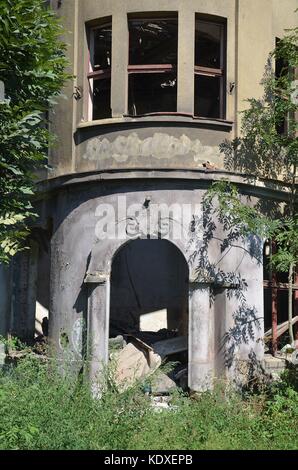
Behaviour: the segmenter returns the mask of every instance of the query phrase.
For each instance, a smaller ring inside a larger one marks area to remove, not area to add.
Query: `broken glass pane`
[[[91,58],[93,69],[95,71],[101,69],[106,69],[111,67],[112,40],[112,28],[111,24],[94,30],[94,54]]]
[[[111,79],[109,76],[108,78],[95,80],[95,78],[93,82],[93,120],[107,118],[111,117],[110,97],[111,91]]]
[[[218,69],[222,67],[221,58],[221,45],[222,29],[222,25],[211,22],[207,22],[198,20],[196,21],[195,38],[195,65],[200,66]]]
[[[220,118],[220,82],[221,78],[201,75],[195,75],[195,114],[202,117],[213,118]]]
[[[177,75],[173,73],[146,73],[142,74],[129,74],[129,101],[128,106],[129,114],[136,115],[157,112],[176,112],[177,106]]]
[[[129,20],[129,64],[132,65],[157,64],[177,64],[177,46],[178,24],[177,19],[172,19],[162,20]]]

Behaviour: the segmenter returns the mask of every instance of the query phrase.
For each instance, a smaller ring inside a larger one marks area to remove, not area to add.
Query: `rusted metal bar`
[[[277,282],[275,283],[271,281],[265,280],[263,282],[263,286],[266,288],[276,288],[279,290],[288,290],[289,288],[289,284],[287,283],[283,283]],[[292,285],[293,290],[297,291],[296,294],[297,300],[298,298],[298,278],[297,280],[293,286]]]

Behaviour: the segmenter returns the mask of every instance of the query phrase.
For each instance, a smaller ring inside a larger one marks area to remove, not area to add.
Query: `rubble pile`
[[[188,375],[187,360],[188,340],[187,336],[177,336],[177,332],[164,329],[157,331],[138,331],[128,334],[118,335],[109,339],[109,354],[110,360],[115,362],[115,370],[114,379],[117,387],[121,392],[132,385],[136,380],[145,379],[150,376],[161,367],[161,365],[171,361],[174,364],[170,371],[166,372],[160,369],[150,384],[145,391],[154,395],[167,395],[177,387],[187,390],[187,373]]]

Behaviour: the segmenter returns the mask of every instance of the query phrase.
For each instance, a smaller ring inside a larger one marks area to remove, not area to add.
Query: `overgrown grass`
[[[283,382],[260,394],[248,395],[244,397],[218,389],[211,393],[205,393],[194,399],[177,392],[172,397],[173,408],[163,410],[158,412],[152,408],[150,398],[144,394],[139,386],[120,394],[113,388],[106,389],[101,399],[96,400],[91,397],[87,386],[69,377],[63,378],[57,373],[56,369],[31,358],[22,360],[17,366],[0,374],[0,449],[105,449],[110,450],[155,449],[162,450],[179,449],[298,449],[298,392],[297,369],[287,374]]]

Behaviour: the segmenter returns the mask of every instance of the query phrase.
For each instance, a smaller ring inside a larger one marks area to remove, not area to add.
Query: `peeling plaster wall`
[[[192,169],[201,168],[208,162],[216,168],[223,168],[223,156],[219,148],[220,143],[229,136],[230,132],[194,129],[185,126],[170,127],[166,126],[150,127],[139,127],[130,130],[126,129],[111,131],[99,135],[89,129],[81,129],[77,137],[79,154],[76,162],[78,171],[89,171],[119,168],[170,168],[188,168]]]
[[[177,201],[181,204],[189,204],[202,215],[200,206],[204,192],[196,182],[185,182],[182,189],[179,182],[168,182],[164,180],[157,185],[149,181],[136,181],[133,188],[124,182],[97,185],[91,184],[61,193],[56,202],[57,209],[51,248],[52,257],[51,278],[50,336],[53,343],[63,357],[72,363],[77,371],[82,365],[82,354],[87,316],[87,306],[88,290],[84,280],[87,272],[91,273],[98,272],[109,277],[114,254],[130,239],[98,240],[95,227],[98,222],[97,209],[100,204],[111,204],[117,214],[118,196],[126,197],[127,204],[143,204],[146,198],[150,198],[150,204],[159,203],[170,205]],[[233,367],[226,368],[227,355],[232,349],[234,362],[237,358],[247,360],[249,354],[253,351],[259,361],[263,358],[263,346],[260,339],[263,333],[262,320],[260,326],[253,325],[247,340],[239,341],[239,319],[236,314],[241,302],[235,296],[231,297],[226,289],[220,289],[209,297],[206,290],[201,293],[195,286],[190,289],[189,300],[193,315],[199,315],[193,326],[200,336],[192,336],[191,363],[209,377],[232,375]],[[248,307],[252,307],[259,318],[263,316],[262,283],[263,267],[255,257],[255,250],[250,252],[250,247],[235,246],[221,254],[216,240],[208,248],[208,256],[211,262],[216,262],[224,272],[236,271],[248,281],[245,295]],[[186,230],[181,240],[171,240],[188,260],[198,245],[190,243]],[[204,337],[202,328],[208,318],[208,334]],[[105,317],[105,306],[101,306],[98,320]],[[202,226],[196,237],[200,245],[202,238],[203,230]],[[194,277],[194,265],[189,264],[190,278]],[[227,334],[230,335],[229,342],[222,346]],[[96,340],[100,345],[103,339],[100,334]],[[199,383],[193,375],[194,385],[199,388]],[[149,235],[145,231],[141,235],[145,238]],[[146,283],[143,288],[146,292]],[[203,351],[201,356],[198,351]]]
[[[123,163],[127,166],[138,167],[166,167],[170,168],[175,166],[192,167],[200,166],[208,161],[220,167],[222,159],[218,147],[210,145],[203,145],[199,138],[192,140],[184,133],[180,137],[163,132],[155,132],[152,136],[141,139],[136,131],[128,134],[113,135],[106,137],[95,137],[88,140],[85,152],[81,158],[87,162],[89,169],[92,164],[97,168],[113,167]]]

